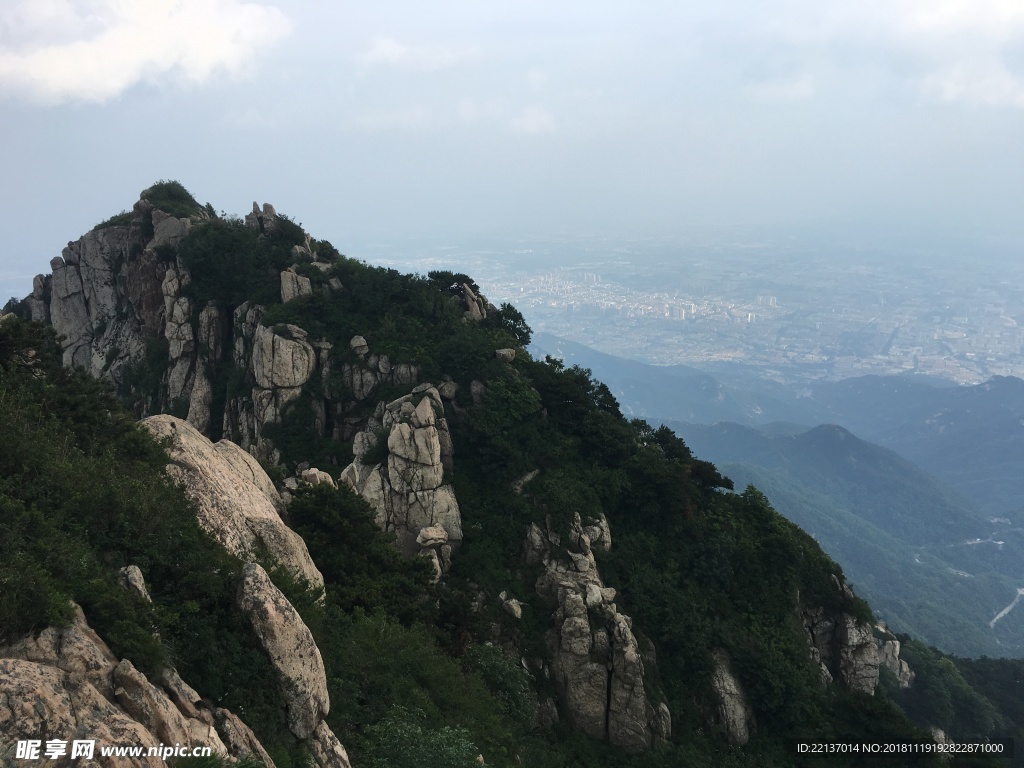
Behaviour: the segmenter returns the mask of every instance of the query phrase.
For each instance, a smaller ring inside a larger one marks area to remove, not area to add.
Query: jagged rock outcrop
[[[829,614],[820,607],[811,608],[803,607],[801,613],[812,659],[819,664],[823,681],[828,684],[838,680],[849,689],[873,694],[879,678],[879,648],[875,641],[871,625],[859,623],[855,617],[845,613]],[[852,595],[847,585],[841,585],[834,579],[835,587]]]
[[[273,762],[245,724],[229,711],[221,710],[218,716],[197,705],[201,697],[171,669],[164,670],[159,679],[151,682],[126,659],[118,660],[88,624],[80,608],[74,605],[74,621],[68,628],[48,628],[0,650],[0,762],[7,764],[17,740],[54,738],[71,742],[76,739],[95,739],[97,746],[122,745],[153,747],[163,744],[210,747],[216,753],[239,757],[252,753],[272,768]],[[121,758],[118,766],[163,766],[163,761],[155,757]],[[106,764],[97,751],[93,760],[75,760],[73,764],[88,766]],[[68,764],[66,758],[57,764]]]
[[[668,739],[665,713],[650,704],[644,685],[644,669],[640,651],[629,617],[618,612],[614,602],[616,591],[603,585],[593,551],[606,551],[612,544],[607,521],[604,517],[583,521],[577,513],[564,534],[557,532],[548,520],[545,530],[533,523],[528,530],[524,545],[526,563],[541,565],[543,569],[536,583],[536,592],[554,606],[553,627],[547,634],[550,668],[559,693],[563,713],[581,732],[631,750],[643,750],[651,747],[658,738]]]
[[[314,586],[323,586],[323,578],[310,557],[304,541],[284,524],[278,512],[280,500],[269,478],[256,461],[226,440],[214,445],[189,423],[168,415],[147,417],[142,423],[158,438],[168,438],[171,461],[167,472],[184,487],[187,493],[197,504],[200,525],[232,553],[247,560],[257,547],[263,547],[281,564]]]
[[[886,668],[894,674],[901,689],[910,688],[915,678],[915,674],[911,669],[908,663],[900,657],[901,644],[894,634],[890,632],[884,623],[879,623],[875,628],[876,632],[875,641],[878,651],[880,666]]]
[[[438,574],[448,569],[453,553],[462,542],[461,513],[451,485],[444,482],[445,464],[451,461],[452,449],[442,399],[437,389],[428,383],[413,388],[412,392],[387,404],[380,404],[366,431],[356,435],[353,444],[354,461],[342,471],[341,479],[366,498],[376,512],[377,522],[384,530],[395,533],[397,549],[407,557],[421,555],[431,560]],[[384,461],[374,464],[364,463],[364,459],[380,439],[386,440],[387,453]]]
[[[465,318],[474,322],[480,322],[486,318],[488,311],[496,311],[496,308],[481,294],[476,294],[468,283],[464,283],[461,287],[462,295],[466,305]]]
[[[715,668],[711,680],[711,684],[718,701],[715,711],[714,721],[722,726],[730,743],[741,747],[748,742],[756,727],[756,721],[745,690],[733,673],[728,659],[724,653],[718,651],[714,656]]]

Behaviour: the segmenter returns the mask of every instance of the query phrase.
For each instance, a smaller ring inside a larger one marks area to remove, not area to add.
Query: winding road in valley
[[[1014,600],[997,614],[990,622],[990,627],[994,628],[995,624],[1007,615],[1011,611],[1013,610],[1024,595],[1024,588],[1017,588],[1017,595]]]

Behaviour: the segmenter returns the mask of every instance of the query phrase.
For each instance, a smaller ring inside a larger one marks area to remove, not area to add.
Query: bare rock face
[[[870,624],[858,624],[855,618],[844,614],[837,626],[838,651],[840,675],[850,689],[872,694],[878,683],[880,660]]]
[[[230,722],[235,731],[249,734],[249,740],[221,738],[225,731],[209,712],[195,707],[200,698],[172,669],[164,670],[159,680],[151,682],[126,659],[118,661],[87,623],[81,609],[75,606],[74,624],[66,628],[49,628],[0,650],[0,762],[7,765],[18,739],[62,739],[69,743],[76,739],[95,739],[97,748],[93,759],[75,759],[75,765],[94,766],[109,764],[99,757],[99,746],[121,745],[156,747],[162,743],[210,747],[215,753],[238,757],[255,753],[271,768],[274,764],[248,728],[236,716],[224,709],[220,722]],[[119,758],[118,766],[164,766],[159,757]]]
[[[429,384],[420,384],[410,393],[391,402],[382,408],[380,424],[387,433],[387,455],[383,462],[372,466],[363,463],[363,457],[378,438],[371,432],[360,433],[354,440],[353,452],[356,458],[342,473],[342,480],[367,499],[376,511],[376,521],[385,531],[394,532],[398,549],[406,558],[422,554],[431,559],[442,572],[449,568],[452,551],[457,550],[462,540],[461,513],[451,485],[444,482],[445,455],[441,435],[448,432],[443,418],[444,406],[438,390]]]
[[[288,389],[299,388],[309,380],[316,366],[316,354],[311,345],[306,341],[307,335],[305,331],[293,325],[285,325],[278,330],[259,325],[255,331],[252,364],[252,370],[258,386],[265,389],[283,388]]]
[[[230,552],[244,559],[248,558],[256,547],[264,547],[284,566],[314,586],[323,586],[323,578],[314,564],[302,539],[282,522],[270,490],[274,486],[257,462],[233,445],[215,446],[189,423],[168,415],[156,415],[141,422],[158,438],[170,438],[171,464],[167,466],[169,474],[182,485],[198,507],[200,524]]]
[[[89,232],[77,241],[68,244],[60,257],[51,260],[50,301],[48,312],[52,324],[58,334],[63,336],[64,364],[82,366],[95,376],[113,376],[128,360],[142,354],[144,346],[140,316],[129,303],[117,280],[121,267],[129,258],[127,228],[113,227]],[[158,285],[149,287],[160,291]]]
[[[880,650],[874,639],[871,624],[859,624],[853,616],[843,613],[830,615],[820,608],[801,608],[801,614],[807,636],[811,658],[820,666],[823,683],[829,684],[837,680],[851,690],[861,691],[872,695],[879,680]]]
[[[351,768],[346,750],[325,722],[321,722],[308,742],[309,750],[315,764],[321,768]]]
[[[136,721],[146,724],[149,731],[165,744],[196,744],[209,746],[222,755],[227,753],[227,748],[218,735],[214,726],[199,719],[189,719],[177,708],[167,693],[149,682],[143,674],[136,669],[129,660],[123,659],[113,669],[112,676],[115,697],[123,710]]]
[[[901,689],[910,688],[915,678],[915,674],[911,669],[907,662],[900,657],[901,644],[894,634],[890,632],[884,623],[879,623],[875,628],[880,637],[875,636],[875,643],[878,648],[878,653],[880,666],[889,669],[896,677]]]
[[[98,745],[129,744],[147,747],[159,747],[160,739],[101,695],[88,683],[80,684],[68,673],[54,667],[16,659],[0,658],[0,736],[3,740],[3,762],[13,764],[15,742],[24,739],[38,739],[59,735],[71,741],[76,738],[94,739]],[[135,767],[162,768],[164,762],[158,757],[123,758],[119,765]],[[98,758],[91,761],[79,760],[76,764],[98,766],[102,764]]]
[[[267,574],[258,564],[250,563],[243,567],[243,578],[238,595],[239,608],[248,616],[263,647],[278,674],[278,683],[288,711],[289,729],[300,739],[311,738],[329,711],[330,705],[325,671],[321,655],[309,630],[291,604],[273,584]]]
[[[719,699],[714,720],[723,727],[730,743],[742,747],[748,742],[756,727],[756,721],[744,688],[732,672],[728,659],[721,651],[715,654],[715,668],[712,678],[712,687]]]
[[[297,298],[313,295],[312,286],[310,279],[304,276],[297,274],[293,267],[281,273],[280,280],[280,291],[282,303],[287,303]]]
[[[466,306],[466,310],[464,314],[466,319],[475,322],[480,322],[486,319],[488,311],[496,311],[495,307],[481,294],[476,294],[468,283],[462,284],[462,293]]]
[[[607,521],[602,518],[585,521],[576,515],[564,537],[548,524],[545,530],[532,523],[523,544],[526,563],[543,565],[543,570],[536,584],[537,593],[554,604],[553,628],[546,634],[551,670],[559,693],[563,714],[581,731],[592,737],[635,751],[648,749],[659,739],[668,739],[671,720],[666,708],[655,709],[648,700],[644,684],[644,670],[639,647],[633,632],[631,618],[618,612],[614,602],[616,591],[603,584],[586,529],[607,529]]]
[[[151,598],[146,587],[142,573],[138,566],[134,565],[130,565],[119,569],[119,581],[122,587],[126,589],[140,599],[146,602],[152,602]]]
[[[263,762],[265,768],[274,768],[274,762],[248,726],[235,715],[225,708],[218,708],[215,712],[215,721],[223,742],[227,747],[230,754],[241,756],[251,755]]]

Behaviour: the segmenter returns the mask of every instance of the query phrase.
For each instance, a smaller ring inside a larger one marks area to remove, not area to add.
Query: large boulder
[[[263,648],[278,674],[278,684],[287,708],[289,728],[300,739],[311,738],[329,711],[330,705],[324,664],[319,650],[308,628],[292,605],[272,582],[261,566],[250,562],[243,569],[243,578],[239,588],[238,605],[249,619]]]
[[[258,386],[265,389],[283,388],[288,389],[299,388],[308,381],[316,367],[317,355],[312,346],[306,341],[307,335],[305,331],[293,325],[286,325],[277,330],[260,325],[255,331],[252,361],[252,369]]]
[[[284,524],[278,512],[273,484],[256,461],[243,456],[241,450],[225,441],[218,447],[187,422],[168,415],[156,415],[143,420],[142,424],[158,438],[167,439],[171,462],[167,468],[168,473],[184,487],[186,492],[196,503],[200,525],[232,553],[244,559],[250,559],[257,549],[265,548],[279,563],[314,586],[323,586],[323,578],[313,562],[302,539]]]

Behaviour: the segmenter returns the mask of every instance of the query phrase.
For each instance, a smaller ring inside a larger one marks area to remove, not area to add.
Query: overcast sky
[[[202,202],[243,214],[254,200],[271,202],[341,248],[382,237],[576,234],[663,235],[694,224],[849,225],[910,238],[941,232],[1018,251],[1024,236],[1024,2],[1017,0],[738,0],[731,2],[559,2],[266,0],[1,0],[0,16],[0,296],[22,294],[67,241],[131,204],[143,188],[161,177],[181,180]]]

